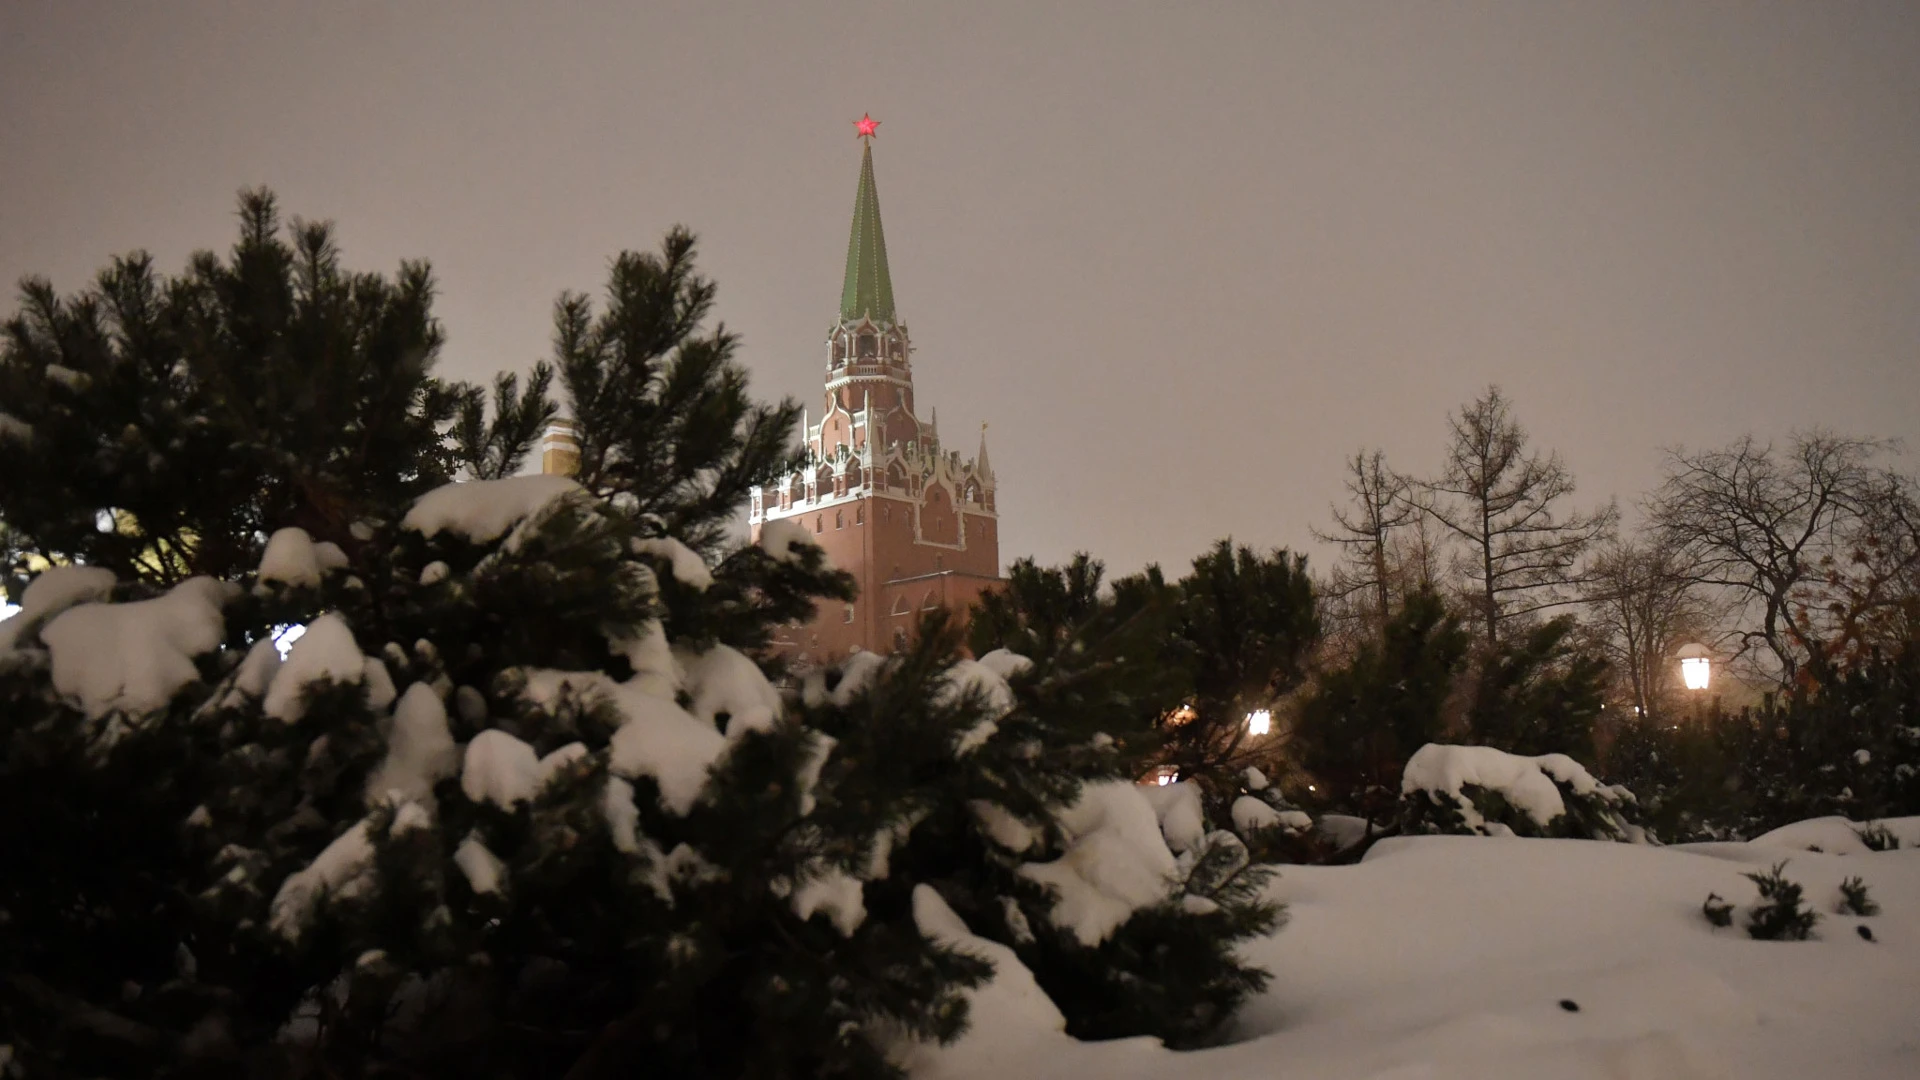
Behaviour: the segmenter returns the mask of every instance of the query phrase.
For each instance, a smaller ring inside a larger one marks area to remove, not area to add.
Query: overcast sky
[[[270,184],[294,214],[337,220],[350,266],[370,270],[428,256],[441,281],[447,375],[478,379],[548,354],[551,300],[563,288],[597,290],[614,251],[651,245],[676,221],[693,227],[761,393],[817,396],[824,335],[836,311],[860,153],[850,122],[868,110],[881,122],[875,164],[899,308],[914,336],[921,407],[938,406],[945,442],[970,453],[984,419],[1000,484],[1004,559],[1088,549],[1123,570],[1153,559],[1180,568],[1215,536],[1304,548],[1340,489],[1343,456],[1376,445],[1408,472],[1437,467],[1448,410],[1497,381],[1541,444],[1561,451],[1580,481],[1579,501],[1632,500],[1658,480],[1662,445],[1708,445],[1810,425],[1920,440],[1920,5],[1909,3],[1118,4],[760,3],[109,3],[0,1],[0,278],[36,273],[76,289],[112,254],[141,246],[176,268],[191,249],[229,245],[236,189]]]

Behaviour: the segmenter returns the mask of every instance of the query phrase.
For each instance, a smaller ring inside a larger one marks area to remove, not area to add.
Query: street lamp
[[[1259,709],[1247,714],[1248,732],[1253,735],[1264,735],[1269,733],[1271,725],[1271,714],[1269,709]]]
[[[1682,677],[1685,687],[1692,692],[1708,689],[1711,673],[1710,653],[1706,647],[1698,643],[1691,643],[1681,646],[1676,655],[1680,661]]]

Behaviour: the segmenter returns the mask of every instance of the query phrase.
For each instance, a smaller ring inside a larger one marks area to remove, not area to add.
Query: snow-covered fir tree
[[[546,376],[497,386],[490,412],[469,389],[366,383],[327,443],[319,426],[293,480],[290,445],[261,450],[215,499],[166,462],[175,434],[218,424],[226,387],[121,370],[164,367],[129,336],[90,352],[95,386],[143,380],[140,407],[101,412],[52,404],[11,429],[4,466],[110,435],[152,451],[147,494],[121,490],[111,461],[86,482],[5,471],[8,523],[56,565],[35,578],[0,636],[0,1015],[15,1062],[35,1076],[891,1076],[965,1027],[970,989],[989,979],[1033,979],[1077,1036],[1158,1034],[1179,1045],[1205,1039],[1268,977],[1232,949],[1277,921],[1242,842],[1206,824],[1184,798],[1154,798],[1131,782],[1150,740],[1155,689],[1122,660],[1146,647],[1142,626],[1107,606],[1073,622],[1055,654],[960,657],[956,632],[936,616],[902,656],[860,654],[784,693],[760,653],[772,628],[850,590],[800,529],[770,527],[749,547],[727,539],[741,492],[788,469],[795,408],[752,401],[726,332],[705,328],[714,290],[694,271],[692,238],[675,232],[659,253],[621,256],[602,305],[563,300],[558,373],[596,464],[580,481],[511,475],[550,411]],[[264,259],[295,285],[323,263],[347,285],[306,320],[208,302],[222,291],[156,281],[151,292],[210,324],[171,348],[182,371],[221,370],[204,353],[251,332],[276,342],[249,376],[270,416],[281,376],[332,341],[379,342],[378,319],[338,340],[340,308],[392,302],[391,287],[295,244],[277,249],[264,220],[247,219],[232,265],[201,258],[188,275],[223,281]],[[0,362],[9,386],[44,377],[56,353],[16,337]],[[416,372],[430,355],[423,278],[407,325]],[[73,525],[102,507],[130,512],[103,547]],[[352,458],[361,443],[416,449]],[[437,484],[456,467],[481,480]]]

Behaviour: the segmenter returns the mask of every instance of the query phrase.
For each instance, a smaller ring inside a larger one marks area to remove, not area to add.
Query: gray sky
[[[899,306],[915,337],[921,403],[939,406],[946,443],[971,452],[980,420],[990,421],[1007,559],[1090,549],[1121,570],[1155,559],[1179,568],[1215,536],[1303,548],[1339,493],[1343,455],[1376,444],[1403,470],[1437,467],[1449,409],[1498,381],[1540,442],[1561,451],[1581,482],[1580,501],[1636,497],[1657,480],[1661,445],[1702,445],[1814,424],[1920,442],[1920,6],[1908,3],[1076,4],[220,3],[0,2],[0,278],[40,272],[71,291],[116,252],[144,246],[174,269],[192,248],[228,246],[235,190],[265,182],[294,214],[338,220],[350,265],[387,270],[405,256],[431,257],[442,285],[447,374],[475,379],[546,355],[555,293],[597,287],[615,250],[650,246],[675,221],[693,226],[762,394],[818,394],[822,339],[836,309],[860,151],[849,122],[866,110],[882,121],[875,164]]]

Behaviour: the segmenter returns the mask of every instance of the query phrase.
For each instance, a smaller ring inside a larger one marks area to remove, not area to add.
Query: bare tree
[[[1920,640],[1920,496],[1912,479],[1884,470],[1877,478],[1855,524],[1842,558],[1829,563],[1823,576],[1825,624],[1822,652],[1828,662],[1841,666],[1859,663],[1876,651],[1890,651],[1900,643]]]
[[[1347,507],[1332,506],[1334,529],[1326,534],[1314,529],[1316,540],[1341,546],[1344,556],[1327,583],[1325,598],[1336,603],[1354,598],[1361,599],[1361,612],[1370,633],[1377,634],[1391,613],[1394,588],[1394,531],[1416,522],[1420,512],[1411,499],[1412,482],[1388,467],[1382,450],[1358,451],[1347,460],[1348,476],[1345,486],[1350,498]]]
[[[1659,716],[1665,714],[1674,675],[1674,655],[1686,641],[1710,638],[1720,615],[1707,592],[1693,579],[1672,549],[1646,543],[1611,542],[1598,551],[1591,562],[1585,588],[1589,606],[1587,623],[1594,641],[1623,681],[1638,715]]]
[[[1829,676],[1832,664],[1865,646],[1871,630],[1897,608],[1920,563],[1912,482],[1875,464],[1892,443],[1816,431],[1795,434],[1784,450],[1746,437],[1723,449],[1695,452],[1669,450],[1669,475],[1649,501],[1648,514],[1665,542],[1680,552],[1696,581],[1728,589],[1749,620],[1739,636],[1739,655],[1782,685]]]
[[[1446,534],[1426,509],[1430,501],[1417,485],[1410,496],[1419,512],[1411,523],[1397,531],[1393,539],[1390,565],[1393,569],[1396,588],[1404,595],[1415,591],[1442,592],[1444,588]]]
[[[1544,456],[1528,447],[1527,433],[1514,418],[1508,401],[1497,385],[1450,417],[1451,440],[1442,477],[1426,484],[1429,514],[1466,548],[1454,566],[1489,646],[1498,643],[1503,622],[1518,616],[1579,601],[1580,561],[1589,548],[1611,533],[1619,515],[1611,502],[1589,514],[1558,511],[1576,485],[1556,453]]]

